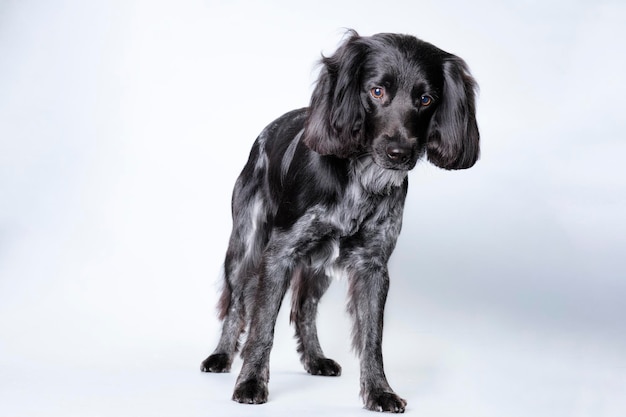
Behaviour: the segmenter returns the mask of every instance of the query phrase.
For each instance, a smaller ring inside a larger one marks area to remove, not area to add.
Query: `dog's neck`
[[[394,187],[401,187],[408,173],[407,171],[386,169],[381,167],[375,163],[372,157],[368,155],[350,160],[350,173],[356,181],[366,191],[373,194],[388,194]]]

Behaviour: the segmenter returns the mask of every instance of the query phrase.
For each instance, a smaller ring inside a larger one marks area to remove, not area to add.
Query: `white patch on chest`
[[[342,280],[347,279],[347,272],[345,268],[341,266],[336,262],[339,258],[340,252],[340,247],[338,242],[334,242],[333,247],[333,251],[331,257],[329,258],[324,270],[326,275],[334,279],[338,280]]]
[[[370,156],[353,161],[350,167],[349,174],[351,178],[342,199],[327,214],[327,219],[340,233],[342,237],[354,234],[360,227],[365,218],[375,210],[377,205],[384,196],[389,194],[393,188],[401,187],[407,176],[407,172],[385,169],[376,165]]]
[[[386,169],[381,167],[375,163],[372,157],[365,157],[354,160],[351,166],[351,174],[357,179],[364,190],[374,194],[388,194],[391,188],[401,186],[408,174],[408,171]]]

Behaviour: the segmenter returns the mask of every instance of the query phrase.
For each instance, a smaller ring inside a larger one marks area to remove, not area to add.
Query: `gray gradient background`
[[[523,2],[387,1],[248,2],[238,1],[0,1],[0,416],[129,416],[368,415],[358,397],[358,365],[349,348],[349,319],[344,310],[345,282],[335,282],[320,307],[321,339],[327,353],[345,367],[341,378],[308,377],[300,367],[284,310],[277,325],[269,404],[250,408],[229,401],[236,374],[201,375],[198,364],[215,345],[220,327],[214,313],[221,264],[230,228],[230,191],[255,137],[266,124],[286,111],[307,105],[320,52],[332,53],[347,26],[366,34],[386,31],[412,33],[466,59],[481,87],[478,108],[483,150],[481,162],[469,171],[445,172],[423,162],[412,173],[403,231],[391,263],[392,283],[387,312],[385,346],[387,374],[396,391],[409,400],[408,414],[426,416],[562,417],[626,415],[626,163],[625,74],[626,5],[617,1],[527,1]]]

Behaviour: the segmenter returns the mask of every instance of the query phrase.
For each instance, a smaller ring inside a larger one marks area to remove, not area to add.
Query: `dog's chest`
[[[273,237],[273,247],[280,247],[281,258],[293,260],[304,258],[306,263],[315,270],[327,270],[337,268],[341,268],[339,260],[347,246],[352,253],[360,246],[376,245],[373,241],[380,240],[395,239],[399,233],[398,220],[401,216],[401,207],[406,189],[403,184],[407,173],[382,170],[372,164],[361,164],[349,174],[351,179],[333,203],[324,202],[311,206],[288,230],[276,231]]]
[[[394,196],[400,188],[406,177],[406,172],[381,169],[370,160],[362,160],[351,167],[351,180],[347,186],[341,198],[327,213],[327,221],[338,231],[339,237],[346,237],[356,234],[365,220],[377,222],[379,217],[386,215],[385,211],[379,209],[394,200]]]
[[[326,212],[326,218],[322,220],[331,225],[336,231],[338,239],[356,234],[366,218],[371,217],[375,210],[376,206],[380,199],[380,196],[374,196],[368,193],[360,186],[355,184],[349,187],[343,197],[339,202]]]
[[[324,271],[326,275],[337,278],[345,276],[345,266],[340,260],[346,243],[354,250],[354,238],[363,232],[364,227],[369,229],[380,223],[385,214],[380,205],[387,206],[388,200],[380,196],[371,196],[364,190],[355,189],[348,192],[342,200],[332,208],[327,207],[325,211],[321,211],[313,224],[325,231],[324,237],[318,240],[308,253],[308,265],[314,269]],[[356,242],[361,241],[358,236]]]

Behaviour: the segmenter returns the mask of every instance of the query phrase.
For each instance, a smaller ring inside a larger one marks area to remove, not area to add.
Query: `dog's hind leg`
[[[290,320],[294,325],[298,342],[298,350],[302,364],[307,372],[313,375],[336,376],[341,375],[341,366],[333,360],[325,357],[318,339],[316,321],[318,304],[320,299],[329,287],[331,280],[326,274],[299,267],[294,274],[292,284],[292,306]]]
[[[235,188],[233,199],[233,230],[231,235],[224,265],[224,284],[218,308],[220,317],[223,321],[221,337],[216,348],[212,354],[202,362],[201,368],[202,372],[226,372],[230,370],[233,359],[239,347],[239,339],[249,320],[251,309],[246,305],[252,298],[256,291],[258,277],[257,270],[259,266],[261,254],[267,242],[268,234],[267,216],[262,198],[254,187],[254,183],[245,183],[240,179]]]
[[[204,372],[211,372],[218,373],[229,372],[235,354],[239,347],[239,338],[246,326],[244,298],[243,280],[239,279],[231,279],[239,274],[238,268],[232,265],[238,264],[242,261],[233,259],[230,249],[226,257],[224,268],[224,285],[218,306],[219,310],[219,318],[223,320],[221,336],[217,346],[213,353],[202,362],[201,369]]]

